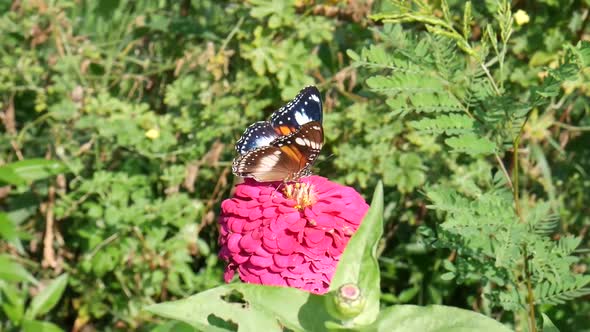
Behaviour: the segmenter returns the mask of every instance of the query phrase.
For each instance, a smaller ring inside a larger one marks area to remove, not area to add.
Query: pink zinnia
[[[352,188],[331,182],[325,178],[317,176],[311,176],[302,179],[297,183],[285,185],[281,183],[259,183],[247,178],[245,183],[237,185],[234,198],[228,199],[222,203],[221,224],[219,241],[221,245],[220,257],[228,262],[225,274],[225,281],[230,282],[236,270],[241,280],[250,283],[294,287],[319,294],[327,292],[338,261],[350,238],[358,228],[369,207],[361,196]]]

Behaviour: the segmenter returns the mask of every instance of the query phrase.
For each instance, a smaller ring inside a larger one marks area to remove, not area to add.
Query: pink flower
[[[228,262],[225,274],[225,281],[230,282],[236,270],[243,282],[269,285],[294,287],[319,294],[326,293],[340,257],[350,238],[358,228],[369,207],[361,196],[352,188],[331,182],[325,178],[317,176],[311,176],[302,179],[297,183],[285,185],[281,183],[261,183],[248,179],[244,183],[237,185],[234,198],[228,199],[222,203],[221,223],[219,241],[221,246],[220,257]]]

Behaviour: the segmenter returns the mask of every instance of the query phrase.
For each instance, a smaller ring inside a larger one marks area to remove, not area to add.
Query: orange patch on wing
[[[295,128],[294,128],[287,126],[280,126],[276,128],[275,127],[275,131],[279,134],[283,135],[287,135],[292,133],[295,132]]]
[[[288,146],[286,145],[279,148],[290,157],[289,158],[296,160],[300,163],[303,156],[301,152],[297,148],[293,146]]]

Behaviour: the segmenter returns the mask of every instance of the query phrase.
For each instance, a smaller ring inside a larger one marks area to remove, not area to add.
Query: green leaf
[[[475,134],[471,133],[469,133],[456,137],[451,137],[446,139],[445,143],[451,147],[457,152],[463,152],[472,156],[485,155],[492,154],[496,149],[496,144],[485,137],[479,137]]]
[[[65,331],[53,323],[34,320],[24,320],[22,326],[22,331],[25,332],[62,332]]]
[[[353,283],[358,285],[367,302],[366,306],[362,313],[353,320],[356,325],[367,325],[373,322],[376,318],[379,312],[380,284],[380,275],[376,252],[379,241],[383,232],[383,186],[380,181],[374,192],[371,206],[357,231],[352,237],[340,259],[338,266],[330,285],[330,290],[336,290],[342,285],[348,283]]]
[[[441,279],[446,281],[454,279],[456,275],[455,276],[455,272],[446,272],[440,276]]]
[[[0,282],[0,300],[1,306],[4,313],[13,323],[18,324],[21,320],[24,314],[24,309],[25,301],[26,297],[20,289],[11,284]]]
[[[205,291],[182,300],[162,303],[145,308],[148,312],[187,323],[199,329],[209,331],[225,331],[238,329],[242,331],[279,331],[286,327],[294,330],[319,331],[324,330],[324,322],[331,319],[324,306],[323,297],[293,288],[265,286],[250,284],[232,284],[221,286]]]
[[[488,317],[472,311],[451,307],[439,305],[435,305],[424,307],[412,305],[396,305],[385,309],[381,312],[376,322],[362,331],[375,331],[400,332],[404,331],[439,332],[468,332],[475,331],[498,332],[511,331],[510,329],[498,322]]]
[[[46,178],[61,173],[65,171],[65,166],[61,162],[53,160],[39,159],[28,159],[9,164],[8,166],[20,177],[30,182]]]
[[[17,232],[16,227],[13,222],[9,219],[8,215],[2,212],[0,212],[0,238],[2,238],[8,241],[12,241],[17,239]]]
[[[4,183],[17,186],[20,185],[26,184],[26,180],[20,176],[12,169],[11,164],[6,165],[0,166],[0,184]]]
[[[542,331],[545,332],[560,332],[558,328],[555,326],[551,320],[546,314],[542,313],[543,323],[543,327]]]
[[[197,330],[192,326],[188,324],[183,322],[178,322],[173,321],[162,324],[161,324],[154,328],[149,331],[152,332],[196,332],[199,330]]]
[[[36,284],[38,283],[36,279],[21,265],[18,263],[13,261],[11,257],[7,255],[0,255],[0,280],[11,281],[16,282],[27,281]]]
[[[463,39],[468,40],[471,34],[471,22],[473,18],[472,15],[472,8],[471,1],[467,1],[465,4],[463,20]]]
[[[346,52],[350,59],[354,61],[359,61],[360,59],[360,55],[353,50],[349,49]]]
[[[46,178],[65,171],[65,167],[60,161],[42,159],[32,159],[24,160],[0,166],[0,183],[2,182],[13,185],[21,185],[38,180]]]
[[[445,115],[441,115],[435,118],[425,117],[419,120],[407,122],[409,125],[418,131],[437,134],[444,133],[451,135],[454,134],[469,132],[473,129],[474,120],[465,114],[449,114]]]
[[[67,284],[68,276],[67,274],[62,274],[62,275],[53,280],[38,294],[33,298],[31,303],[25,315],[26,318],[32,319],[44,314],[48,312],[57,304],[63,293]]]

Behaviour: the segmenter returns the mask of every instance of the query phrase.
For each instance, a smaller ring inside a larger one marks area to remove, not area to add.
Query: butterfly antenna
[[[319,161],[314,165],[317,166],[327,161],[333,157],[335,157],[335,154],[331,154],[329,155],[324,159]]]

